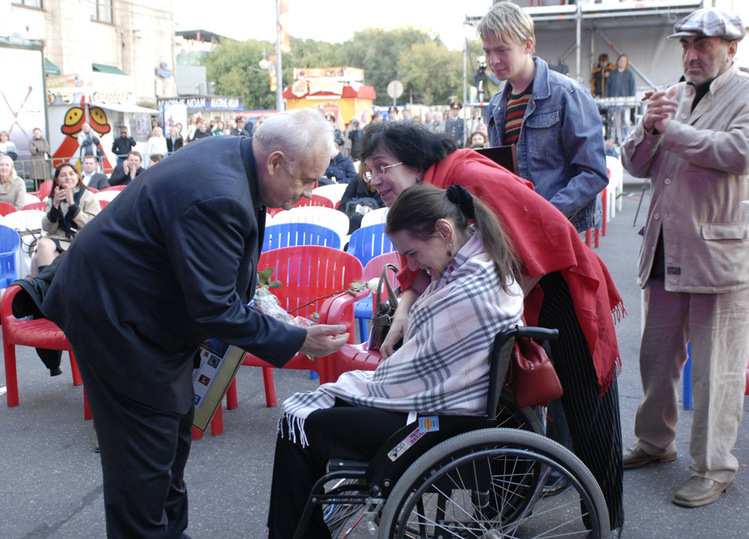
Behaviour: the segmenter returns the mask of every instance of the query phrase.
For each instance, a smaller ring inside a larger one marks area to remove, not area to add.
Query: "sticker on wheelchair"
[[[394,462],[423,437],[426,433],[439,431],[439,418],[435,416],[430,416],[426,417],[420,417],[418,427],[408,434],[404,440],[403,440],[388,452],[389,459]]]

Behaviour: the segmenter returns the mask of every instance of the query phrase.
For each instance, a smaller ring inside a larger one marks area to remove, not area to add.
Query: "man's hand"
[[[122,169],[125,175],[130,175],[130,168],[127,159],[125,159],[122,163]]]
[[[648,100],[646,111],[643,120],[643,126],[648,132],[652,133],[654,128],[661,133],[665,131],[669,121],[671,120],[678,107],[678,101],[674,100],[673,97],[679,89],[675,86],[665,90],[657,90],[646,92],[644,99]]]
[[[307,336],[299,352],[305,354],[315,357],[323,357],[331,354],[337,351],[348,341],[349,333],[344,333],[347,329],[345,325],[321,325],[310,326],[307,330]]]

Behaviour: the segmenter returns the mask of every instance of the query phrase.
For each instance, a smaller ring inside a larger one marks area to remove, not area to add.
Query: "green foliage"
[[[365,84],[375,87],[376,95],[375,105],[386,105],[393,102],[387,94],[387,84],[393,80],[402,80],[405,90],[398,103],[411,102],[429,105],[447,103],[450,95],[462,95],[462,52],[448,50],[438,39],[421,30],[406,28],[387,31],[380,29],[369,28],[355,34],[348,42],[338,44],[291,38],[292,55],[285,54],[282,59],[283,85],[287,86],[292,82],[293,68],[310,67],[347,66],[365,69]],[[275,92],[270,91],[269,74],[259,69],[258,62],[275,51],[275,44],[251,39],[243,42],[226,39],[216,45],[214,52],[205,59],[208,81],[216,82],[216,94],[243,96],[246,110],[275,108]],[[480,45],[471,47],[473,60],[480,53]],[[474,69],[469,65],[469,74]]]
[[[460,51],[451,51],[435,42],[431,42],[413,44],[409,49],[403,50],[398,56],[397,67],[399,78],[404,86],[404,94],[409,96],[416,103],[432,104],[449,103],[449,96],[462,95],[462,82],[463,56]]]

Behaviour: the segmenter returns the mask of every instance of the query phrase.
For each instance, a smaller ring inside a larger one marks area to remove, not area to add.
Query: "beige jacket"
[[[78,205],[80,210],[73,219],[75,226],[79,231],[92,219],[97,215],[100,210],[100,206],[99,202],[94,196],[92,192],[87,189],[82,195]],[[53,195],[47,198],[46,213],[42,220],[42,229],[47,233],[47,237],[60,240],[60,244],[63,249],[67,249],[70,241],[65,235],[64,229],[56,222],[51,222],[47,216],[52,206]],[[59,209],[65,216],[71,206],[66,201],[62,200]]]
[[[749,78],[739,72],[734,64],[711,83],[709,91],[691,113],[691,106],[695,93],[693,86],[681,83],[676,97],[680,102],[674,119],[668,123],[665,133],[652,135],[645,131],[641,121],[623,145],[622,159],[624,167],[635,177],[651,178],[652,183],[651,201],[640,252],[638,283],[644,287],[649,276],[659,235],[663,232],[666,269],[665,290],[692,293],[725,293],[749,288],[749,221],[742,201],[749,198]]]

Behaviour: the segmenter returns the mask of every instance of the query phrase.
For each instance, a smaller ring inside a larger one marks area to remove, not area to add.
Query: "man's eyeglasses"
[[[403,164],[402,162],[400,162],[390,165],[382,166],[384,165],[376,166],[372,171],[364,172],[363,177],[364,181],[368,183],[372,181],[375,176],[382,176],[386,173],[387,169],[399,166]]]

